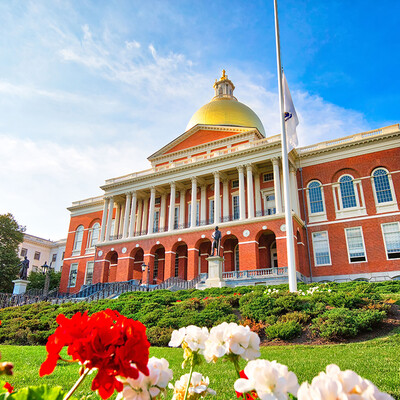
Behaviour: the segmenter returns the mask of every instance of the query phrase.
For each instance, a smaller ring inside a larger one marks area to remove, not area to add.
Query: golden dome
[[[220,80],[215,82],[214,86],[216,95],[211,101],[197,110],[190,120],[186,128],[186,131],[199,124],[204,125],[219,125],[257,128],[260,133],[265,136],[264,126],[254,111],[244,104],[238,101],[233,95],[234,85],[227,77],[224,70],[223,75]]]

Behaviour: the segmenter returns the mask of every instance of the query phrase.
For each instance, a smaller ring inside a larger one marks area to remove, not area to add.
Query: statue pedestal
[[[26,291],[27,286],[29,282],[28,280],[18,279],[17,280],[13,280],[12,283],[14,283],[13,295],[17,295],[24,294]]]
[[[211,256],[206,259],[208,262],[208,277],[205,283],[207,287],[222,287],[226,286],[226,284],[222,277],[223,265],[224,258],[219,256]]]

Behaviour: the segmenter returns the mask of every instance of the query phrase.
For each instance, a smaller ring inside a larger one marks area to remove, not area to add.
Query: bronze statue
[[[18,265],[21,267],[19,271],[19,278],[25,280],[27,279],[29,266],[29,261],[27,258],[27,256],[25,256],[24,260]]]
[[[212,252],[211,256],[214,256],[214,252],[216,249],[218,257],[220,254],[220,246],[221,234],[221,230],[220,232],[217,225],[215,228],[215,230],[212,234],[213,243],[212,244]]]

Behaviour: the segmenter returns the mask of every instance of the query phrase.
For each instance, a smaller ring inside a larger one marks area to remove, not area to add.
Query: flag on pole
[[[285,124],[286,126],[287,150],[289,152],[294,148],[298,146],[298,140],[296,130],[296,128],[299,123],[296,111],[294,107],[292,99],[287,82],[284,72],[282,70],[282,75],[284,95]]]

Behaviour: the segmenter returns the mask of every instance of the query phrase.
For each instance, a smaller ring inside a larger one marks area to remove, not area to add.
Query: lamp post
[[[147,291],[149,291],[149,276],[150,274],[149,265],[146,265],[143,261],[141,268],[142,266],[142,270],[143,274],[146,270],[147,267]]]
[[[45,275],[45,280],[43,294],[43,295],[45,299],[48,295],[49,291],[50,280],[51,266],[51,262],[49,266],[46,261],[44,264],[44,265],[41,266],[43,274]]]

